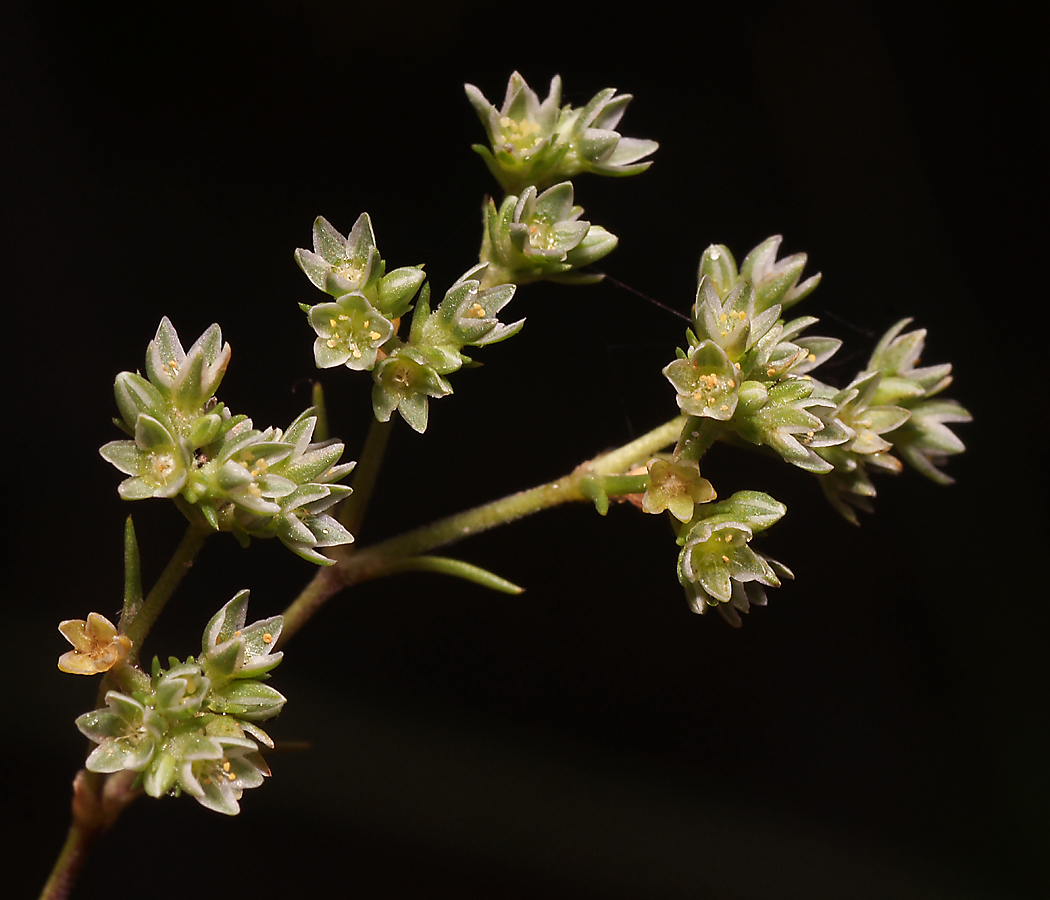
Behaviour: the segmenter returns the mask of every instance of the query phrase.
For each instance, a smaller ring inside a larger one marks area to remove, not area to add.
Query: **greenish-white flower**
[[[750,605],[766,605],[765,587],[781,585],[778,576],[793,577],[787,568],[752,549],[749,544],[755,534],[769,527],[785,513],[786,507],[768,495],[744,490],[724,501],[703,506],[703,517],[693,523],[678,539],[682,547],[678,562],[678,577],[693,611],[701,614],[713,606],[734,626],[740,626],[739,612],[748,612]]]
[[[356,291],[341,296],[335,302],[318,304],[310,309],[309,320],[317,335],[314,346],[315,362],[320,369],[342,365],[353,370],[369,370],[375,365],[378,350],[394,333],[394,325],[373,307],[363,293]]]
[[[580,220],[584,208],[573,205],[574,194],[571,182],[562,182],[540,193],[532,186],[527,187],[520,196],[508,195],[498,209],[491,198],[485,205],[485,229],[480,259],[489,264],[481,280],[486,287],[503,283],[523,284],[542,279],[576,283],[600,281],[601,275],[580,273],[576,271],[604,257],[616,247],[617,238],[603,228]]]
[[[678,406],[689,415],[707,417],[720,421],[725,421],[731,418],[737,406],[739,383],[737,370],[722,348],[712,340],[704,340],[695,347],[687,358],[677,359],[664,368],[663,373],[675,388]]]
[[[108,691],[105,697],[106,707],[86,713],[76,720],[77,727],[85,736],[98,745],[87,758],[86,766],[90,772],[109,773],[125,770],[141,771],[149,765],[161,739],[168,727],[168,721],[152,706],[116,691]]]
[[[498,109],[473,85],[465,85],[467,96],[486,130],[490,146],[472,145],[507,193],[520,194],[528,185],[543,188],[585,171],[608,175],[629,175],[644,171],[652,162],[644,159],[658,148],[657,142],[623,137],[615,130],[632,97],[628,94],[617,97],[615,89],[609,88],[598,93],[583,107],[561,106],[561,80],[557,75],[552,79],[548,96],[542,102],[517,71],[509,79],[502,106]]]
[[[405,346],[378,364],[374,370],[375,383],[372,394],[374,412],[378,421],[387,422],[395,409],[416,432],[425,432],[428,416],[428,397],[444,397],[452,392],[451,384],[426,361],[425,355],[416,348]]]

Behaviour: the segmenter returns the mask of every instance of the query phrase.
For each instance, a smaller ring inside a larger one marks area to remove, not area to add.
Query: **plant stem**
[[[65,900],[73,888],[93,845],[115,822],[123,810],[142,791],[131,788],[136,773],[127,771],[115,773],[108,776],[81,770],[73,781],[72,821],[66,840],[40,895],[40,900]]]
[[[542,510],[566,503],[588,499],[581,489],[582,482],[589,476],[622,474],[634,466],[647,461],[654,453],[676,441],[682,429],[684,417],[677,417],[624,446],[585,462],[564,477],[437,521],[367,548],[350,553],[334,548],[335,565],[321,570],[284,612],[284,625],[279,642],[281,646],[304,625],[329,597],[346,587],[383,576],[398,568],[402,560],[460,540]]]
[[[353,493],[345,499],[339,514],[339,522],[357,539],[363,518],[372,495],[393,425],[393,419],[381,423],[373,417],[360,458],[354,470],[354,477],[351,485]]]
[[[40,900],[64,900],[74,886],[92,845],[97,837],[96,831],[88,828],[75,820],[71,824],[64,844],[40,896]]]
[[[206,537],[211,533],[210,529],[190,524],[180,543],[152,589],[130,622],[122,624],[125,634],[132,640],[132,648],[126,661],[126,666],[137,663],[142,643],[156,619],[191,566]]]
[[[724,429],[723,423],[707,417],[690,416],[683,428],[674,452],[675,459],[681,461],[699,461],[710,447],[714,444]]]

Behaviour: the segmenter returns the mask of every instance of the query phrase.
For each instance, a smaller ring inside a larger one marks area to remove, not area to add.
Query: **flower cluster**
[[[262,682],[283,657],[281,652],[272,652],[281,630],[283,619],[278,616],[244,627],[249,593],[243,590],[220,610],[205,629],[201,656],[182,660],[172,657],[166,670],[154,659],[148,688],[127,694],[111,690],[105,695],[106,707],[84,714],[75,721],[80,731],[98,745],[88,756],[86,766],[92,772],[111,773],[126,770],[136,772],[146,793],[153,797],[186,791],[205,807],[230,815],[237,814],[243,790],[259,786],[270,771],[258,751],[260,744],[273,748],[271,738],[255,723],[277,716],[286,700],[280,693]]]
[[[502,284],[489,288],[482,288],[480,279],[475,277],[484,273],[487,264],[481,263],[464,273],[448,291],[436,309],[430,309],[428,286],[424,286],[414,312],[407,342],[396,341],[386,358],[375,369],[372,399],[375,416],[381,421],[387,421],[395,409],[414,430],[423,433],[428,422],[428,398],[445,396],[453,392],[446,376],[473,360],[461,352],[465,346],[482,346],[504,340],[519,332],[525,319],[509,324],[500,323],[495,315],[512,299],[516,289],[515,284]]]
[[[343,237],[326,219],[320,217],[315,221],[313,231],[313,251],[297,249],[295,259],[312,283],[319,289],[335,298],[334,302],[302,306],[317,336],[314,346],[315,362],[320,369],[343,365],[355,370],[371,370],[375,365],[381,349],[396,331],[395,322],[411,308],[411,301],[425,280],[422,266],[401,267],[388,273],[377,248],[370,218],[367,213],[361,213],[347,237]]]
[[[502,340],[518,332],[525,320],[505,326],[494,317],[512,297],[516,286],[499,281],[483,290],[479,276],[486,268],[484,261],[467,272],[452,286],[432,317],[429,304],[430,290],[421,267],[405,267],[388,273],[377,250],[369,216],[362,213],[346,239],[321,217],[314,225],[314,252],[298,249],[295,257],[313,284],[336,299],[332,302],[302,306],[317,336],[314,346],[315,361],[321,369],[340,365],[373,373],[373,407],[377,420],[387,422],[395,409],[414,430],[424,432],[428,421],[428,399],[446,396],[453,391],[446,376],[472,360],[460,352],[464,346],[478,346]],[[401,317],[411,311],[418,290],[408,341],[402,341],[397,332]],[[580,258],[594,248],[589,244],[580,251]],[[544,203],[542,213],[554,208],[553,203]],[[568,215],[572,215],[570,188]]]
[[[557,75],[551,80],[548,96],[542,102],[517,71],[509,79],[502,106],[497,110],[474,85],[465,85],[466,94],[486,130],[490,146],[472,145],[508,194],[520,194],[527,186],[546,187],[585,171],[614,176],[630,175],[646,170],[652,162],[644,159],[659,147],[655,141],[623,137],[615,130],[632,97],[628,94],[617,96],[614,88],[601,90],[583,107],[561,106],[561,80]]]
[[[310,443],[317,419],[308,408],[284,432],[276,427],[258,431],[245,415],[232,415],[214,396],[231,355],[229,345],[222,344],[220,328],[213,324],[186,353],[169,319],[164,318],[146,354],[146,377],[125,371],[116,378],[115,393],[121,418],[113,421],[133,439],[109,442],[100,449],[101,455],[127,476],[118,489],[125,500],[159,497],[179,499],[185,512],[193,507],[213,529],[233,532],[243,544],[251,537],[277,537],[297,555],[319,564],[331,564],[317,549],[352,542],[352,536],[324,511],[351,490],[337,483],[353,468],[353,463],[338,465],[344,446],[336,440]]]
[[[579,219],[584,209],[573,205],[574,193],[572,183],[565,181],[539,193],[534,186],[527,187],[520,196],[508,195],[498,209],[490,197],[485,204],[485,229],[480,258],[489,265],[483,276],[486,287],[503,283],[524,284],[542,279],[579,284],[600,280],[600,275],[575,271],[608,255],[616,246],[618,238],[603,228]]]
[[[903,465],[893,452],[938,482],[950,481],[937,465],[965,448],[946,423],[969,421],[969,413],[952,400],[932,399],[950,384],[950,364],[916,368],[926,332],[901,333],[910,320],[897,323],[880,341],[866,367],[847,387],[837,390],[811,374],[838,350],[839,340],[802,334],[817,319],[803,316],[786,322],[781,315],[818,286],[819,274],[800,281],[807,256],[800,254],[776,260],[781,238],[775,235],[753,249],[739,268],[727,247],[712,245],[703,254],[687,347],[662,371],[675,390],[678,407],[688,416],[674,458],[650,463],[650,484],[641,504],[649,512],[671,511],[679,534],[679,578],[697,612],[715,603],[735,625],[749,605],[765,603],[764,589],[787,571],[746,547],[752,535],[782,516],[784,507],[765,494],[736,494],[724,503],[711,503],[714,489],[699,474],[698,457],[714,438],[728,436],[771,449],[785,460],[818,476],[828,500],[851,522],[857,522],[854,507],[869,510],[875,491],[867,472],[873,468],[899,473]]]
[[[946,479],[935,465],[964,446],[944,423],[968,421],[968,413],[954,402],[929,400],[950,383],[950,365],[913,368],[926,332],[899,333],[908,320],[893,327],[876,349],[866,369],[848,388],[837,391],[810,374],[838,350],[839,340],[801,334],[817,320],[807,316],[785,322],[780,314],[816,288],[820,275],[798,282],[807,257],[800,253],[777,262],[775,257],[781,238],[773,236],[750,252],[739,270],[727,248],[713,245],[702,256],[692,329],[687,332],[688,350],[678,350],[678,358],[663,370],[675,389],[680,409],[691,416],[714,419],[749,443],[767,446],[789,462],[821,476],[834,475],[823,482],[836,507],[852,518],[839,499],[844,493],[860,499],[873,493],[862,466],[865,462],[892,472],[901,468],[889,452],[891,442],[910,463],[934,479]]]
[[[768,446],[790,462],[813,472],[829,472],[832,466],[815,454],[814,448],[844,441],[847,435],[828,415],[830,402],[815,393],[807,374],[835,353],[841,343],[834,339],[799,334],[817,320],[809,316],[785,323],[781,317],[784,303],[792,304],[814,288],[819,275],[797,284],[806,257],[801,254],[778,263],[774,259],[780,239],[774,236],[749,253],[740,272],[727,248],[710,246],[701,260],[699,285],[693,311],[694,328],[687,331],[688,351],[678,350],[678,358],[663,370],[676,390],[678,404],[684,413],[725,423],[747,441]],[[758,278],[757,283],[742,272]]]
[[[843,444],[816,450],[834,469],[820,477],[821,485],[830,502],[848,521],[857,524],[854,508],[870,513],[875,490],[868,474],[868,466],[896,474],[902,470],[901,458],[927,477],[944,485],[953,480],[938,468],[950,456],[965,450],[963,442],[946,425],[971,421],[970,413],[954,400],[932,399],[952,383],[950,363],[918,368],[914,366],[924,346],[926,331],[921,329],[901,334],[911,320],[903,319],[891,327],[877,345],[864,371],[844,390],[837,392],[819,384],[835,405],[835,415],[851,431],[851,439]]]

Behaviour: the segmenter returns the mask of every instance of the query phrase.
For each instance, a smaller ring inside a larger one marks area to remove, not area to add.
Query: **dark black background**
[[[291,257],[320,213],[344,231],[367,209],[389,265],[424,262],[439,293],[476,258],[480,199],[493,185],[469,145],[483,136],[460,86],[470,80],[497,102],[514,67],[540,91],[557,71],[574,105],[609,85],[636,95],[621,130],[662,142],[652,170],[633,180],[578,179],[576,200],[622,240],[604,267],[614,278],[683,311],[691,303],[700,251],[714,241],[744,252],[772,232],[785,234],[785,252],[806,251],[825,282],[802,308],[848,342],[842,380],[862,365],[878,334],[905,314],[930,331],[924,361],[956,364],[955,395],[977,419],[959,429],[971,450],[949,464],[959,484],[943,489],[912,474],[879,483],[878,513],[856,530],[838,520],[806,473],[715,448],[704,467],[723,495],[744,487],[772,491],[790,510],[763,545],[798,575],[735,632],[717,617],[691,616],[674,577],[675,548],[663,523],[618,507],[603,521],[585,507],[557,510],[473,540],[456,552],[529,587],[513,599],[436,577],[401,576],[335,600],[294,643],[273,682],[291,701],[271,732],[314,749],[271,759],[275,777],[229,821],[184,800],[137,803],[89,861],[78,896],[109,896],[124,889],[174,898],[212,878],[216,890],[344,893],[360,897],[598,898],[1045,897],[1048,794],[1044,654],[1041,449],[1045,392],[1034,362],[1045,295],[1040,126],[1045,54],[1026,5],[838,3],[702,4],[609,11],[598,5],[258,2],[191,9],[14,3],[4,14],[2,78],[6,425],[7,543],[16,551],[6,579],[5,881],[13,896],[31,896],[43,881],[66,827],[70,780],[85,748],[71,721],[91,704],[95,686],[58,673],[58,620],[120,609],[122,501],[96,448],[113,437],[112,377],[138,367],[161,314],[170,315],[186,344],[217,320],[234,354],[220,397],[261,424],[285,424],[308,403],[312,340],[295,303],[317,299]],[[485,367],[454,376],[455,396],[434,403],[425,437],[398,425],[362,542],[557,476],[673,415],[673,396],[659,372],[682,337],[682,322],[609,282],[592,288],[524,288],[509,309],[529,318],[521,337],[478,353]],[[241,549],[221,535],[209,544],[151,641],[155,653],[193,653],[204,621],[237,589],[250,586],[256,615],[277,613],[313,571],[274,543]],[[325,372],[333,428],[356,458],[368,424],[368,377]],[[174,510],[153,501],[134,506],[148,578],[158,572],[182,528]]]

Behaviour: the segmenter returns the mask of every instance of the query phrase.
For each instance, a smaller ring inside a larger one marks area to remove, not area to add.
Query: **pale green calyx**
[[[484,289],[478,277],[487,269],[487,263],[480,263],[464,273],[448,291],[436,309],[431,310],[429,284],[424,285],[414,311],[408,341],[403,343],[395,337],[383,349],[388,355],[374,367],[373,407],[377,420],[386,422],[396,409],[416,432],[424,432],[428,423],[429,398],[439,398],[453,393],[446,376],[472,361],[460,351],[467,346],[481,346],[502,341],[516,334],[524,324],[524,319],[508,324],[501,323],[496,316],[514,296],[516,285],[500,284]]]
[[[344,446],[334,439],[317,444],[309,442],[316,420],[309,408],[284,432],[275,428],[258,431],[245,415],[233,416],[213,395],[230,355],[216,325],[209,328],[188,353],[184,353],[172,325],[165,317],[147,353],[147,378],[126,371],[116,377],[115,392],[122,419],[116,421],[135,439],[110,442],[101,448],[100,455],[128,476],[118,490],[127,501],[156,497],[175,499],[189,516],[192,508],[215,530],[231,531],[245,544],[250,536],[277,537],[297,554],[317,564],[332,564],[317,549],[350,542],[351,535],[323,511],[349,493],[349,488],[335,484],[353,468],[353,464],[337,465]]]
[[[701,506],[699,516],[683,530],[678,540],[682,547],[678,563],[678,577],[693,611],[701,614],[715,606],[728,622],[738,628],[741,623],[739,613],[749,611],[751,605],[766,605],[765,587],[781,585],[778,576],[792,577],[790,571],[781,564],[753,550],[749,545],[754,535],[775,523],[786,512],[786,507],[765,493],[744,490],[726,500]]]
[[[237,814],[243,790],[258,786],[270,771],[258,752],[258,742],[272,748],[273,741],[255,722],[277,716],[286,699],[262,681],[283,655],[271,652],[284,620],[278,616],[244,627],[248,592],[241,591],[212,619],[205,631],[201,658],[171,659],[167,670],[154,658],[149,687],[130,696],[112,690],[106,694],[106,707],[84,714],[75,721],[80,732],[98,745],[87,758],[88,770],[105,774],[125,770],[137,772],[145,793],[155,797],[185,791],[208,808],[230,815]]]
[[[947,426],[972,421],[970,413],[954,400],[931,400],[951,384],[951,363],[924,367],[915,367],[924,346],[927,331],[923,328],[902,334],[904,328],[912,321],[909,317],[898,322],[887,331],[873,352],[866,371],[879,371],[881,378],[872,402],[883,404],[894,403],[910,412],[909,418],[888,435],[900,456],[925,476],[942,484],[951,483],[953,479],[938,468],[951,456],[963,452],[965,445]]]
[[[734,258],[728,247],[721,245],[711,245],[702,255],[698,273],[698,281],[705,276],[710,279],[719,297],[724,299],[735,286],[744,281],[752,282],[755,292],[755,312],[761,313],[775,305],[785,310],[796,304],[815,289],[820,282],[820,273],[798,282],[808,257],[803,253],[795,254],[778,261],[776,255],[782,240],[781,235],[774,235],[752,249],[738,269]]]
[[[561,106],[561,80],[557,75],[552,79],[548,96],[543,102],[517,71],[509,79],[502,106],[497,110],[473,84],[464,85],[467,96],[486,130],[490,146],[473,145],[473,149],[479,154],[507,193],[520,194],[528,185],[544,188],[584,171],[607,175],[629,175],[644,171],[652,162],[644,159],[659,147],[655,141],[625,138],[615,130],[631,98],[629,94],[617,96],[614,88],[599,91],[584,107]]]
[[[309,320],[317,335],[314,346],[315,361],[318,368],[329,368],[342,365],[354,370],[369,370],[374,367],[379,349],[394,333],[393,324],[376,310],[361,291],[340,296],[335,302],[318,304],[309,309]]]
[[[523,284],[540,280],[549,280],[574,283],[591,283],[601,279],[601,275],[576,271],[608,255],[616,246],[617,238],[603,228],[580,220],[584,208],[573,205],[574,194],[571,182],[565,181],[538,194],[534,186],[527,187],[520,196],[508,195],[498,208],[490,197],[485,204],[485,226],[480,261],[489,264],[483,275],[484,286],[506,283]]]
[[[315,287],[336,298],[353,293],[361,294],[377,312],[391,322],[411,310],[411,301],[425,279],[422,266],[406,266],[387,273],[386,265],[377,248],[370,218],[367,213],[361,213],[347,237],[343,237],[323,216],[316,218],[313,229],[313,250],[297,249],[294,258]],[[311,323],[317,331],[317,324],[311,315]]]

